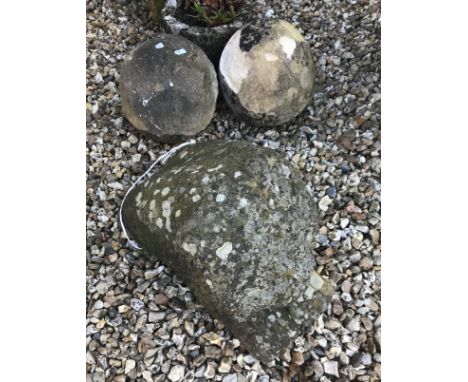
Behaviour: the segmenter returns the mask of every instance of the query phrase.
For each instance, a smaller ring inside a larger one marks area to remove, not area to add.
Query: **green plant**
[[[194,12],[198,19],[205,24],[209,26],[214,26],[228,23],[234,20],[239,14],[239,10],[242,4],[243,0],[179,0],[179,7],[181,6],[186,11],[190,10]]]

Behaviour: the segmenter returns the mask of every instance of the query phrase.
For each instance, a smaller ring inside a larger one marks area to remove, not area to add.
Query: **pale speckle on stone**
[[[216,168],[211,168],[207,170],[207,172],[211,172],[216,171],[222,168],[224,166],[221,164],[215,167]]]
[[[162,191],[162,196],[165,196],[170,192],[170,188],[169,187],[165,187]]]
[[[242,175],[243,174],[239,171],[236,171],[234,174],[234,178],[236,179]]]
[[[225,242],[223,245],[216,250],[216,254],[221,260],[225,261],[228,257],[229,253],[232,251],[233,247],[231,242]]]
[[[181,210],[177,210],[175,213],[175,217],[178,218],[181,214]]]
[[[165,200],[162,204],[162,214],[166,219],[166,227],[167,231],[172,232],[171,227],[170,217],[171,213],[171,203],[169,200]]]
[[[187,151],[185,151],[180,154],[180,158],[182,159],[187,155]]]
[[[163,221],[159,216],[156,221],[156,225],[159,226],[157,227],[161,229],[163,226]]]
[[[242,197],[239,202],[239,208],[245,208],[249,203],[247,199],[243,197]]]
[[[319,290],[322,288],[324,281],[315,271],[311,274],[309,282],[312,287],[317,290]]]
[[[192,255],[194,255],[195,254],[197,250],[196,249],[196,244],[192,243],[185,243],[185,241],[182,245],[182,248],[187,252],[188,252]]]
[[[218,194],[216,197],[216,202],[220,203],[224,202],[226,198],[224,194]]]
[[[153,195],[157,195],[160,191],[159,189],[156,189],[153,194]]]
[[[189,192],[189,194],[191,194],[195,193],[197,189],[195,188],[191,188]]]
[[[207,279],[206,282],[206,283],[211,289],[213,286],[213,285],[211,281]]]
[[[161,42],[159,42],[159,43],[155,45],[156,50],[157,49],[160,49],[164,47],[164,44]]]
[[[141,202],[141,199],[143,195],[142,192],[139,192],[136,197],[135,200],[137,206],[139,206]]]
[[[198,202],[201,198],[200,195],[196,194],[198,195],[194,195],[192,198],[193,203],[194,202]]]
[[[156,201],[154,200],[155,199],[151,200],[149,207],[150,210],[154,210],[154,209],[156,205]]]
[[[314,288],[313,288],[310,286],[309,285],[304,293],[304,297],[308,300],[312,299],[314,292]]]
[[[167,200],[166,200],[162,202],[162,213],[163,217],[170,217],[171,211],[171,203]]]

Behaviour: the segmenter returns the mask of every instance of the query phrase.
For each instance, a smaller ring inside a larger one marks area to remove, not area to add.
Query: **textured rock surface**
[[[232,36],[223,51],[220,61],[219,70],[222,92],[227,102],[236,113],[253,123],[267,125],[276,125],[284,123],[292,119],[311,103],[313,94],[314,70],[312,55],[309,45],[297,29],[287,22],[282,20],[267,22],[264,26],[247,25]]]
[[[168,161],[165,166],[144,183],[135,188],[129,195],[123,207],[124,222],[131,234],[150,254],[158,257],[173,269],[193,290],[198,299],[238,337],[246,348],[262,361],[269,362],[273,356],[279,356],[299,334],[302,325],[311,325],[316,317],[325,310],[334,288],[314,271],[313,242],[316,219],[316,210],[299,171],[272,150],[258,147],[245,142],[230,142],[214,141],[184,148]]]
[[[159,141],[168,142],[176,140],[181,136],[192,136],[205,128],[213,117],[218,90],[218,84],[215,71],[213,66],[203,51],[190,41],[180,36],[160,34],[156,38],[146,41],[131,52],[126,58],[122,65],[120,86],[122,103],[122,109],[133,126]]]

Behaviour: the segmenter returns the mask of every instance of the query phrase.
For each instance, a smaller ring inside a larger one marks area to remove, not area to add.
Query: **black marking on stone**
[[[240,49],[247,52],[251,50],[253,46],[254,46],[259,43],[263,36],[262,32],[256,28],[255,28],[250,25],[248,25],[241,30],[240,43],[239,42]],[[268,34],[264,32],[263,32],[264,34]]]

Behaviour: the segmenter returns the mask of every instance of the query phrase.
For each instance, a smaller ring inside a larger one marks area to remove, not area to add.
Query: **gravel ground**
[[[310,42],[316,59],[318,85],[313,104],[290,124],[277,128],[256,128],[235,119],[222,104],[209,127],[196,137],[200,141],[212,139],[245,140],[280,151],[299,166],[307,181],[311,181],[316,201],[320,208],[320,228],[317,251],[318,272],[337,283],[337,292],[328,309],[282,360],[270,365],[263,365],[247,353],[222,325],[199,306],[190,291],[163,265],[128,247],[118,223],[118,209],[127,188],[169,146],[157,144],[139,134],[122,116],[118,91],[120,63],[125,55],[138,44],[156,33],[144,1],[91,1],[87,2],[87,344],[87,381],[154,381],[211,380],[228,382],[255,381],[380,381],[380,2],[371,0],[257,1],[258,17],[278,17],[292,22]]]

